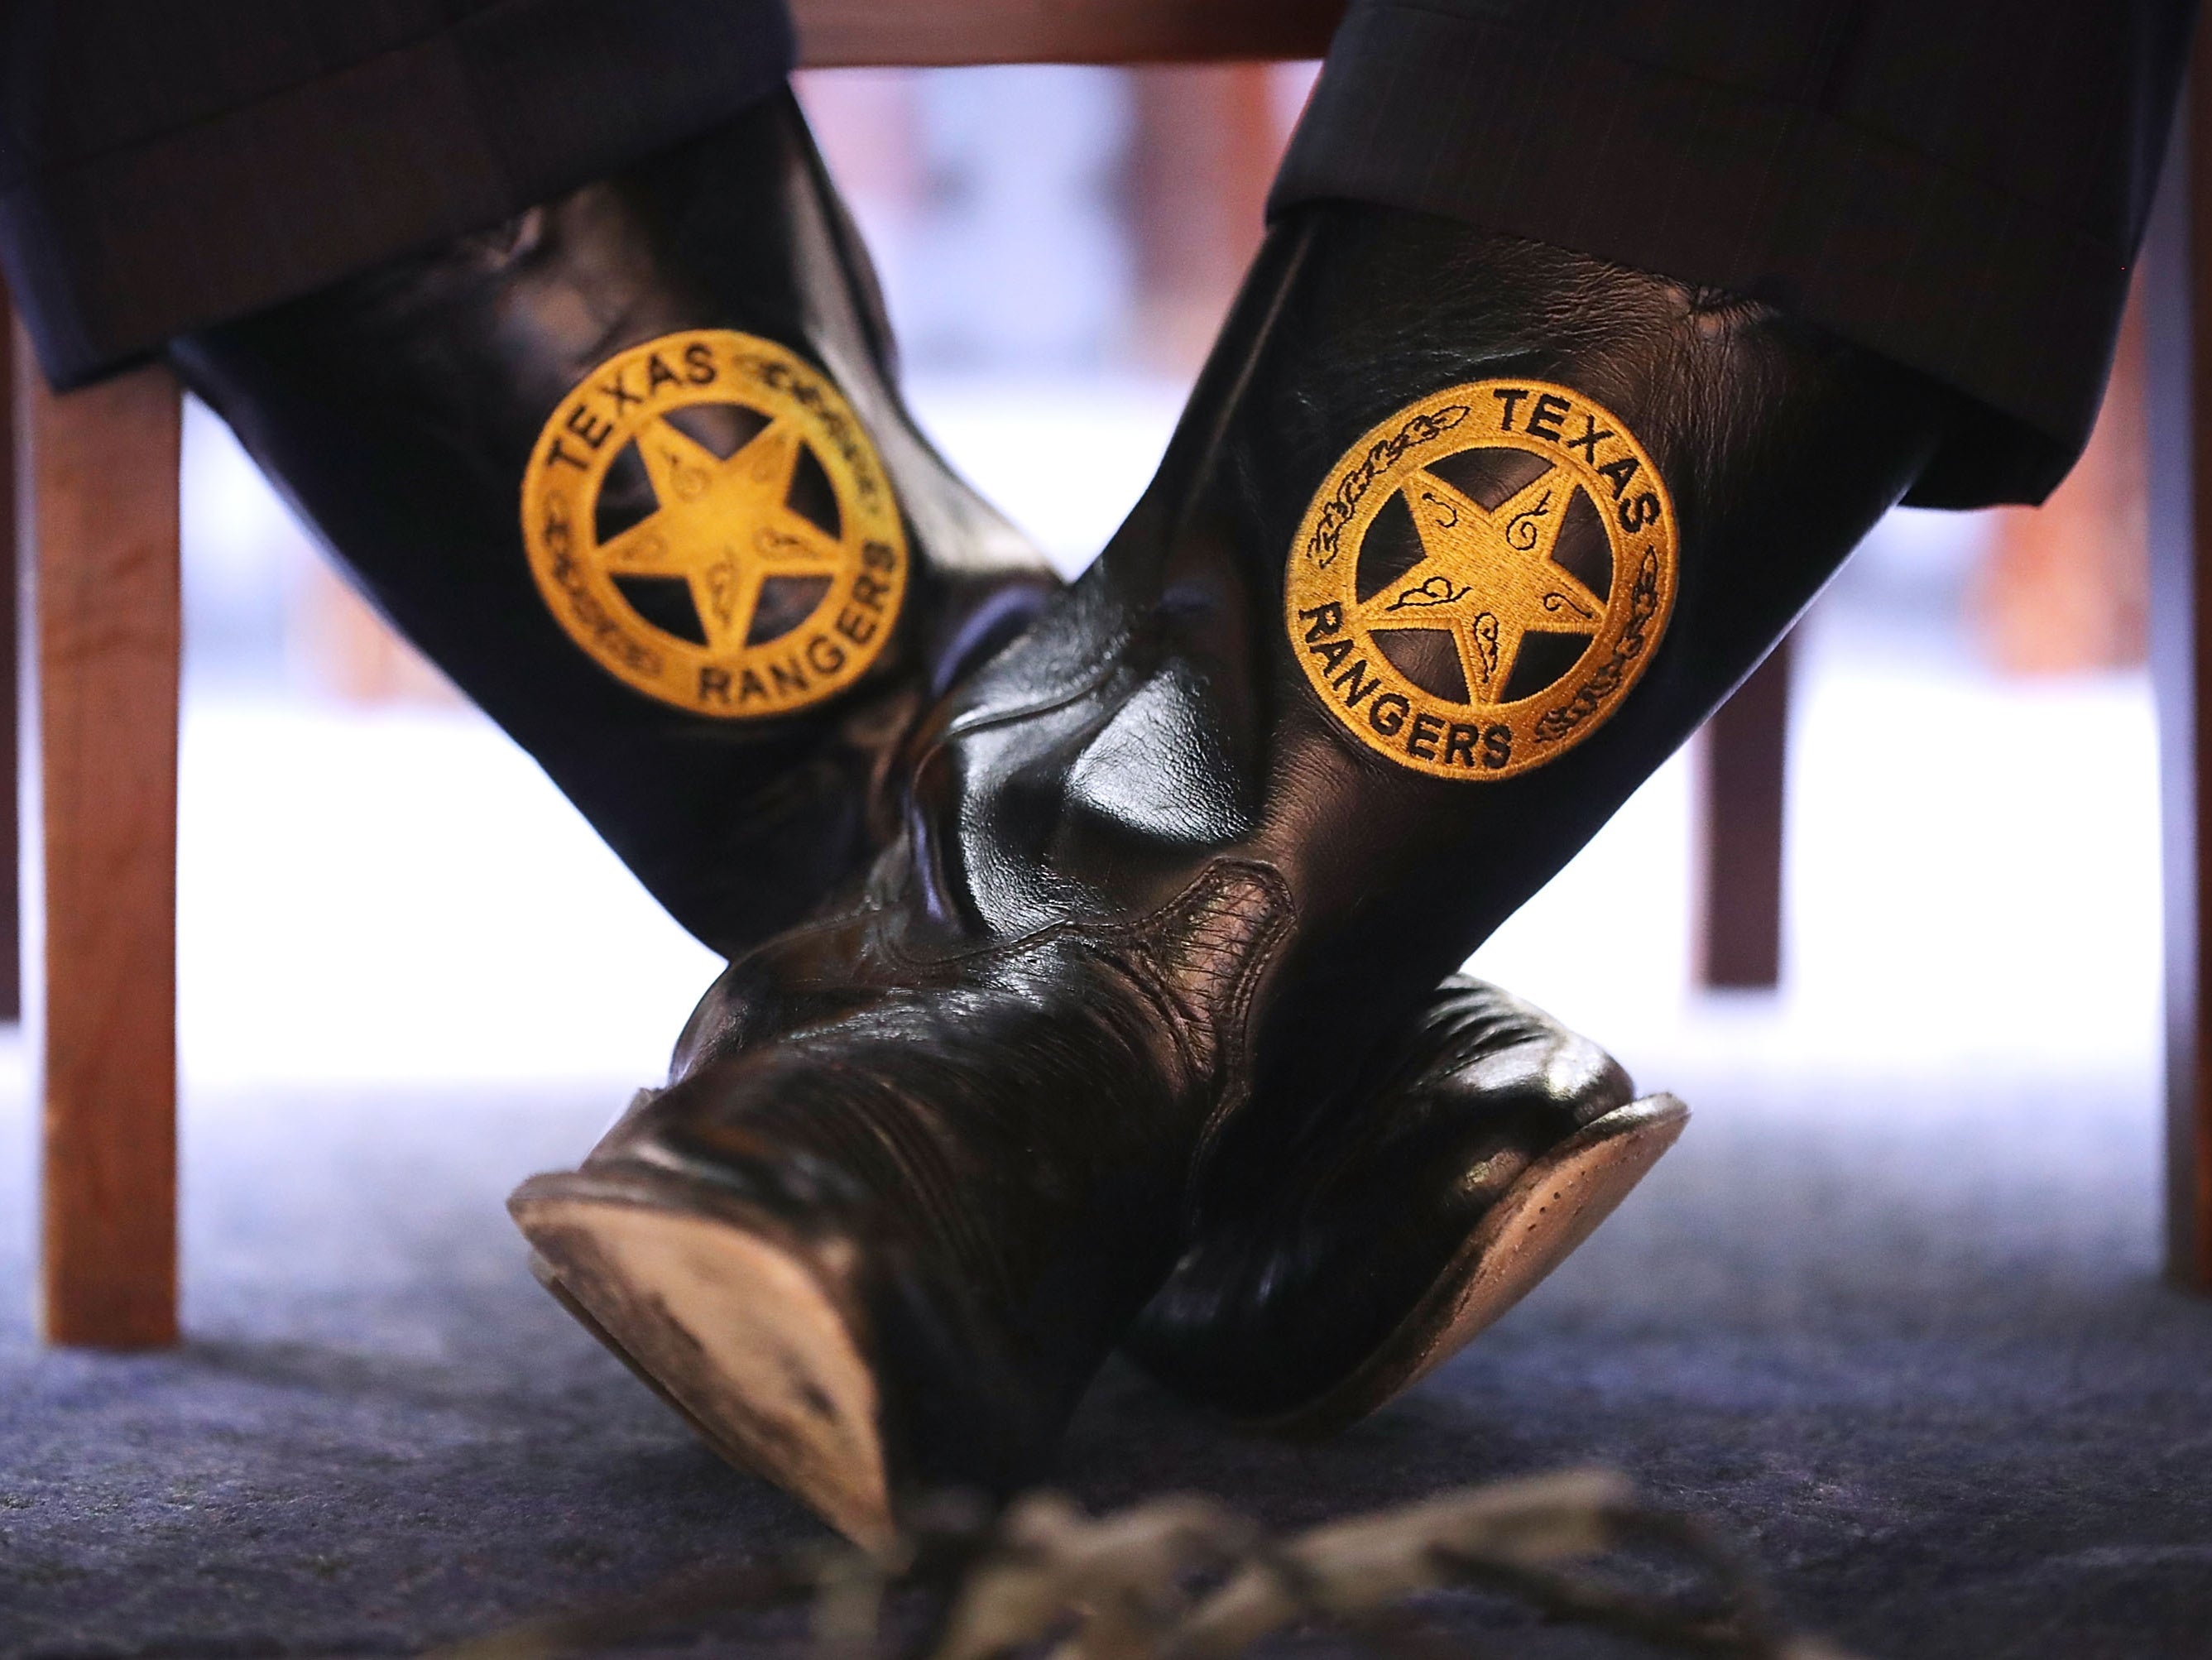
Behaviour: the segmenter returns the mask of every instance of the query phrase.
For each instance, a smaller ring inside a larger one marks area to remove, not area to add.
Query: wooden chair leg
[[[2166,1269],[2175,1283],[2212,1292],[2212,1040],[2203,995],[2212,943],[2212,879],[2201,810],[2212,750],[2212,40],[2201,33],[2140,266],[2146,334],[2151,573],[2150,657],[2159,720],[2166,972]]]
[[[3,292],[0,294],[0,1025],[19,1022],[21,1015],[22,945],[20,853],[19,684],[18,525],[17,478],[18,429],[14,367],[16,337],[11,308]]]
[[[43,1206],[41,1327],[48,1341],[114,1347],[156,1347],[176,1340],[175,848],[180,614],[178,513],[180,411],[178,386],[166,368],[149,368],[58,398],[48,391],[19,340],[17,422],[29,441],[30,605],[35,642],[36,769],[40,812],[33,831],[42,858]]]
[[[1768,658],[1711,720],[1705,729],[1699,794],[1701,872],[1698,927],[1700,979],[1708,987],[1732,988],[1773,988],[1779,982],[1782,945],[1784,809],[1792,638],[1786,635]]]

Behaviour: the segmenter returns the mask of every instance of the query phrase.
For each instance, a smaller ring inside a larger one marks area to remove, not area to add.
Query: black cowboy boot
[[[1091,572],[935,713],[919,734],[906,820],[855,905],[739,959],[694,1017],[670,1089],[641,1104],[576,1171],[532,1179],[511,1206],[571,1296],[720,1444],[863,1537],[885,1537],[916,1493],[957,1483],[1000,1491],[1037,1473],[1079,1393],[1245,1168],[1321,1136],[1446,972],[1567,859],[1753,665],[1932,454],[1952,414],[1947,393],[1763,308],[1436,219],[1331,204],[1296,210],[1275,228],[1152,489]],[[1623,1187],[1675,1128],[1664,1112],[1610,1137],[1576,1182]],[[1534,1205],[1510,1248],[1540,1263],[1581,1224]]]
[[[890,338],[866,255],[787,94],[698,139],[481,234],[172,346],[174,361],[396,626],[530,752],[676,919],[725,955],[800,918],[861,869],[890,826],[878,799],[891,751],[928,702],[1021,628],[1056,583],[1031,547],[944,464],[910,422],[895,387]]]

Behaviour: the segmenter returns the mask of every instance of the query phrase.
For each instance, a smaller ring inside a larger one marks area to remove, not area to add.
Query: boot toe
[[[1601,1048],[1497,987],[1458,976],[1441,985],[1407,1037],[1346,1097],[1316,1116],[1306,1134],[1277,1154],[1249,1143],[1233,1151],[1245,1168],[1223,1171],[1184,1258],[1129,1338],[1132,1356],[1170,1389],[1249,1426],[1300,1436],[1327,1433],[1371,1412],[1425,1376],[1526,1295],[1613,1211],[1681,1130],[1687,1110],[1670,1096],[1633,1100],[1630,1078]]]
[[[656,1173],[593,1171],[532,1177],[509,1201],[509,1209],[550,1274],[549,1289],[679,1411],[718,1453],[791,1491],[857,1543],[883,1549],[897,1536],[875,1374],[860,1321],[819,1250],[789,1236],[766,1216],[705,1213]]]

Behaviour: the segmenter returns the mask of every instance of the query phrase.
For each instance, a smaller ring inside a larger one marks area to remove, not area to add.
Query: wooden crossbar
[[[808,67],[939,66],[993,63],[1120,64],[1313,58],[1322,56],[1345,9],[1345,0],[795,0],[793,13],[802,64]]]

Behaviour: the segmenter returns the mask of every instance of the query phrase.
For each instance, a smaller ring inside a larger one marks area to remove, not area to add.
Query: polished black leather
[[[1928,383],[1760,309],[1565,253],[1391,211],[1323,204],[1275,226],[1152,487],[1094,569],[936,712],[917,736],[904,824],[854,907],[738,960],[693,1017],[672,1087],[624,1121],[585,1169],[644,1165],[691,1183],[726,1216],[810,1239],[872,1357],[901,1490],[961,1481],[1000,1487],[1034,1475],[1073,1402],[1243,1168],[1359,1098],[1349,1086],[1405,1033],[1439,979],[1565,861],[1754,664],[1927,459],[1951,407]],[[1355,744],[1307,689],[1281,619],[1285,560],[1300,517],[1336,459],[1364,429],[1420,394],[1495,374],[1566,382],[1626,421],[1668,477],[1684,538],[1680,592],[1669,631],[1611,722],[1552,764],[1494,783],[1437,780],[1399,768]]]
[[[1294,1134],[1218,1165],[1206,1186],[1193,1243],[1125,1341],[1131,1355],[1161,1383],[1188,1398],[1248,1422],[1279,1422],[1326,1398],[1398,1336],[1408,1316],[1455,1263],[1494,1207],[1533,1164],[1634,1094],[1628,1073],[1598,1046],[1494,985],[1455,976],[1425,1000],[1411,1028],[1344,1098],[1320,1103]]]
[[[894,386],[890,339],[867,261],[787,93],[696,140],[495,228],[245,320],[177,340],[170,354],[190,386],[217,410],[386,615],[533,756],[677,920],[726,956],[809,914],[831,888],[858,872],[892,826],[880,803],[890,753],[927,703],[1021,628],[1056,582],[1020,535],[951,472],[914,427]],[[586,374],[620,350],[680,329],[734,329],[781,342],[830,374],[868,429],[896,485],[914,557],[908,596],[897,631],[866,677],[845,696],[781,719],[727,721],[651,700],[605,672],[564,634],[536,590],[521,543],[518,504],[524,470],[551,410]]]

